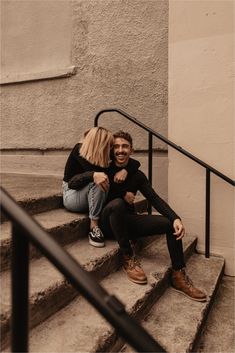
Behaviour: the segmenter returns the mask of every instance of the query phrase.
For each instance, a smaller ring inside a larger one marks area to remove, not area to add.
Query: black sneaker
[[[95,226],[89,233],[89,242],[92,246],[97,247],[104,247],[104,236],[101,230],[98,226]]]

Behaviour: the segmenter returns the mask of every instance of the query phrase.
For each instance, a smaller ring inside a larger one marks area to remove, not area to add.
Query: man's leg
[[[101,213],[100,221],[100,225],[102,230],[106,236],[115,238],[119,244],[121,253],[123,258],[123,267],[128,276],[129,279],[134,282],[140,284],[147,284],[147,278],[144,272],[137,261],[133,256],[133,252],[129,240],[129,235],[127,227],[127,221],[126,217],[127,213],[125,203],[122,199],[118,198],[113,200],[106,205]]]
[[[137,238],[156,234],[166,234],[167,238],[167,243],[169,254],[171,259],[172,267],[172,272],[171,281],[173,288],[190,298],[197,301],[206,301],[206,295],[200,290],[194,287],[192,282],[186,274],[185,271],[185,264],[183,251],[182,240],[176,240],[173,227],[170,221],[166,217],[155,215],[128,215],[127,218],[128,230],[132,240]]]
[[[116,239],[119,245],[122,255],[128,255],[132,256],[133,252],[129,241],[129,236],[127,226],[127,222],[126,217],[127,213],[125,203],[121,198],[117,198],[108,203],[103,209],[100,216],[100,225],[102,230],[107,237]]]
[[[182,240],[176,240],[176,238],[173,234],[174,231],[171,223],[166,217],[159,215],[128,215],[127,218],[128,230],[130,235],[130,239],[137,239],[143,237],[154,235],[166,234],[167,238],[167,244],[170,257],[173,269],[177,270],[185,267],[184,256],[183,251]]]

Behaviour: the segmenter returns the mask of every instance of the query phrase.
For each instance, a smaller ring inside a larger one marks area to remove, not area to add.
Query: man
[[[173,288],[194,300],[199,301],[206,301],[206,295],[201,291],[193,286],[192,282],[187,276],[185,272],[185,265],[183,252],[182,239],[185,234],[185,230],[182,222],[180,218],[170,207],[166,202],[159,197],[151,186],[144,173],[138,171],[131,175],[127,175],[126,179],[120,183],[115,180],[115,176],[118,171],[128,165],[129,159],[133,151],[132,144],[132,139],[129,133],[120,131],[114,134],[114,139],[113,154],[114,160],[111,165],[112,175],[109,175],[110,181],[110,187],[108,197],[108,201],[101,213],[100,220],[100,224],[101,228],[106,235],[110,234],[115,237],[119,244],[123,259],[123,268],[130,280],[135,283],[142,284],[147,284],[147,277],[134,255],[130,241],[134,241],[139,238],[151,235],[162,234],[166,234],[168,250],[171,258],[172,268],[171,281]],[[142,193],[151,204],[161,215],[139,215],[135,213],[133,204],[135,195],[138,190]]]

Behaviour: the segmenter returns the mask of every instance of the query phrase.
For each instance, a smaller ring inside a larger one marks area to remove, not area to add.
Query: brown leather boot
[[[182,269],[177,271],[176,270],[172,270],[171,281],[173,288],[177,291],[196,301],[206,301],[207,297],[205,293],[204,293],[200,290],[194,287],[192,282],[190,278],[186,275],[185,270],[186,269]]]
[[[139,261],[133,256],[124,255],[123,258],[123,268],[127,275],[129,280],[135,283],[140,284],[146,284],[147,282],[147,278],[143,270],[140,265]]]

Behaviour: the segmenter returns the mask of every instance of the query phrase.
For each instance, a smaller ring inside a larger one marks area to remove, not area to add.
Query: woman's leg
[[[108,193],[108,192],[103,191],[100,187],[94,183],[90,183],[89,186],[88,196],[89,212],[89,217],[91,221],[90,225],[89,242],[92,246],[98,247],[102,247],[105,245],[104,242],[104,236],[101,230],[98,225],[100,214],[105,203]]]
[[[70,211],[75,212],[88,212],[89,208],[88,200],[89,184],[85,187],[80,190],[76,190],[68,188],[68,183],[63,182],[63,203],[65,208]]]
[[[99,186],[92,182],[80,190],[74,190],[69,188],[67,183],[63,182],[63,203],[66,209],[73,212],[89,212],[89,218],[92,220],[98,220],[102,209],[106,200],[108,193],[103,191]]]
[[[100,186],[99,186],[94,183],[89,183],[88,197],[89,213],[89,218],[93,221],[94,221],[98,223],[99,217],[100,219],[100,214],[106,201],[108,194],[108,192],[103,191]]]
[[[104,247],[104,237],[101,231],[98,226],[99,216],[103,206],[106,200],[108,192],[103,192],[99,186],[92,182],[82,189],[78,190],[69,189],[67,183],[63,183],[63,201],[65,208],[73,212],[89,212],[90,224],[89,243],[94,246],[99,247]]]

